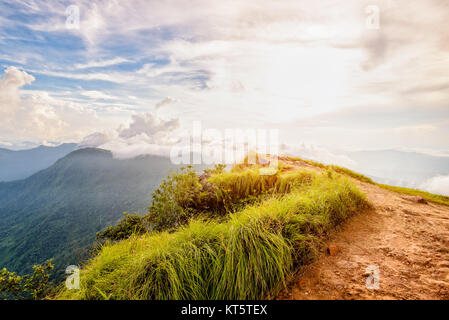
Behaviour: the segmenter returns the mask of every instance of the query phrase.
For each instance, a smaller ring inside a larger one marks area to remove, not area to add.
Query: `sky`
[[[0,145],[14,147],[36,144],[72,142],[121,148],[146,143],[150,145],[170,145],[189,131],[194,121],[201,121],[203,127],[221,130],[228,128],[278,129],[281,142],[296,145],[307,143],[329,149],[360,149],[405,148],[449,152],[449,2],[445,0],[339,0],[264,0],[218,1],[214,0],[168,1],[159,0],[99,1],[80,1],[0,0]]]

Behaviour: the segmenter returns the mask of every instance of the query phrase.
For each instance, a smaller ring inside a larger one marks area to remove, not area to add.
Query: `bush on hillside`
[[[126,239],[135,234],[139,235],[152,231],[173,230],[184,224],[199,211],[196,208],[206,194],[202,191],[203,187],[198,176],[192,166],[187,167],[182,167],[179,172],[170,172],[167,178],[163,180],[159,187],[155,191],[152,196],[153,200],[147,214],[143,216],[135,214],[130,215],[124,212],[125,217],[119,221],[117,225],[108,227],[102,232],[97,234],[97,241],[102,242],[109,240],[116,241]],[[219,167],[215,170],[211,169],[208,174],[218,172],[223,169]]]
[[[13,272],[9,272],[6,268],[0,269],[0,299],[8,299],[12,298],[25,300],[34,299],[41,299],[50,291],[48,282],[50,277],[50,272],[54,267],[50,259],[46,261],[43,265],[33,265],[33,274],[20,276]]]
[[[207,194],[202,191],[202,185],[198,176],[192,166],[181,168],[180,172],[170,173],[153,194],[153,200],[146,218],[148,222],[154,230],[158,231],[175,229],[180,226],[186,223],[196,212],[195,208]]]
[[[108,240],[117,241],[129,238],[133,234],[142,234],[150,231],[150,227],[146,220],[144,216],[141,216],[136,213],[132,214],[129,214],[125,212],[124,217],[119,221],[117,225],[107,227],[104,231],[97,233],[96,237],[97,241],[102,242]]]

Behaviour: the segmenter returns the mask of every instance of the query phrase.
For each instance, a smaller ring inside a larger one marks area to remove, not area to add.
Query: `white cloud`
[[[35,134],[46,132],[49,137],[54,133],[64,127],[65,123],[57,117],[54,110],[45,101],[47,97],[42,95],[34,94],[23,100],[20,95],[19,89],[25,85],[31,84],[35,79],[33,76],[12,66],[6,69],[3,77],[0,81],[0,110],[2,129],[4,136],[12,133],[16,136],[19,135],[29,137]]]
[[[23,86],[31,84],[35,79],[32,75],[13,66],[11,66],[6,69],[2,79],[0,79],[0,133],[3,139],[43,141],[46,140],[73,140],[79,139],[86,134],[87,130],[95,124],[99,126],[103,126],[105,122],[97,118],[96,113],[82,105],[53,98],[47,92],[39,91],[33,91],[27,94],[21,94],[20,90]]]
[[[99,148],[109,150],[113,153],[114,157],[121,159],[132,158],[141,155],[157,155],[164,156],[168,157],[170,154],[171,146],[152,143],[155,141],[147,135],[142,133],[129,138],[118,138],[111,140],[106,143],[99,146]]]
[[[422,125],[408,126],[403,126],[395,128],[394,127],[392,131],[394,131],[398,134],[403,135],[420,135],[428,133],[436,132],[439,128],[435,125],[429,124],[420,124]]]
[[[19,104],[21,100],[19,93],[19,88],[25,85],[33,83],[32,82],[36,79],[32,76],[23,71],[21,71],[15,67],[11,66],[6,69],[2,79],[0,81],[0,114],[4,120],[8,120],[19,111]]]
[[[83,139],[79,145],[82,147],[98,147],[107,143],[115,138],[117,138],[117,134],[114,134],[114,132],[96,132],[87,136]]]
[[[170,148],[180,140],[181,135],[179,132],[180,126],[180,122],[178,118],[166,120],[152,113],[145,113],[132,115],[132,119],[130,124],[126,126],[122,125],[113,132],[97,132],[86,136],[80,144],[81,146],[96,147],[109,150],[118,158],[129,158],[145,154],[152,154],[168,156],[170,152]]]
[[[154,108],[158,109],[162,107],[166,106],[170,104],[178,102],[178,100],[176,99],[174,99],[170,97],[167,97],[165,98],[154,106],[156,107]]]
[[[8,141],[0,141],[0,146],[5,147],[12,147],[13,145],[14,144]]]
[[[178,118],[167,120],[165,120],[151,113],[146,113],[144,114],[136,115],[132,115],[132,121],[127,128],[122,129],[119,134],[119,137],[127,139],[143,134],[147,135],[149,139],[155,143],[165,144],[169,142],[169,138],[173,131],[180,127],[180,122]]]
[[[438,194],[449,196],[449,175],[445,176],[440,176],[434,177],[430,179],[423,183],[420,187],[420,189],[433,193]]]
[[[105,67],[119,64],[131,61],[129,60],[124,58],[118,57],[117,58],[102,60],[90,61],[84,64],[76,64],[75,67],[77,69],[84,69],[100,67]]]
[[[118,97],[111,95],[105,93],[100,91],[94,90],[91,90],[87,91],[83,91],[82,90],[81,95],[88,97],[92,99],[113,100],[119,99],[118,98]]]
[[[55,77],[59,77],[78,80],[86,80],[84,81],[99,80],[106,81],[116,83],[131,83],[136,80],[136,77],[129,73],[113,72],[115,71],[107,72],[94,72],[84,73],[66,72],[47,70],[40,70],[34,69],[29,71],[37,74],[41,74]]]

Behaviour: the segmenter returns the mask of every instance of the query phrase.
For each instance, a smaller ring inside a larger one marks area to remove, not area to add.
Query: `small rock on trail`
[[[424,204],[428,204],[427,200],[419,196],[402,196],[403,199],[411,201],[418,203]]]
[[[337,246],[333,245],[329,245],[327,249],[328,253],[332,256],[334,256],[338,254],[339,250],[339,248]]]

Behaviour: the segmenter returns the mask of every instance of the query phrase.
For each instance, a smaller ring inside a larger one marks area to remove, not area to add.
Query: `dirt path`
[[[304,268],[298,276],[293,280],[288,289],[279,296],[280,299],[449,299],[449,207],[441,205],[416,203],[405,199],[400,195],[369,184],[357,182],[360,189],[364,191],[375,209],[354,216],[331,235],[328,243],[338,248],[337,254],[333,255],[323,252],[316,262]],[[379,289],[368,289],[366,285],[367,279],[373,285],[371,273],[366,273],[367,266],[377,266],[379,271]]]

